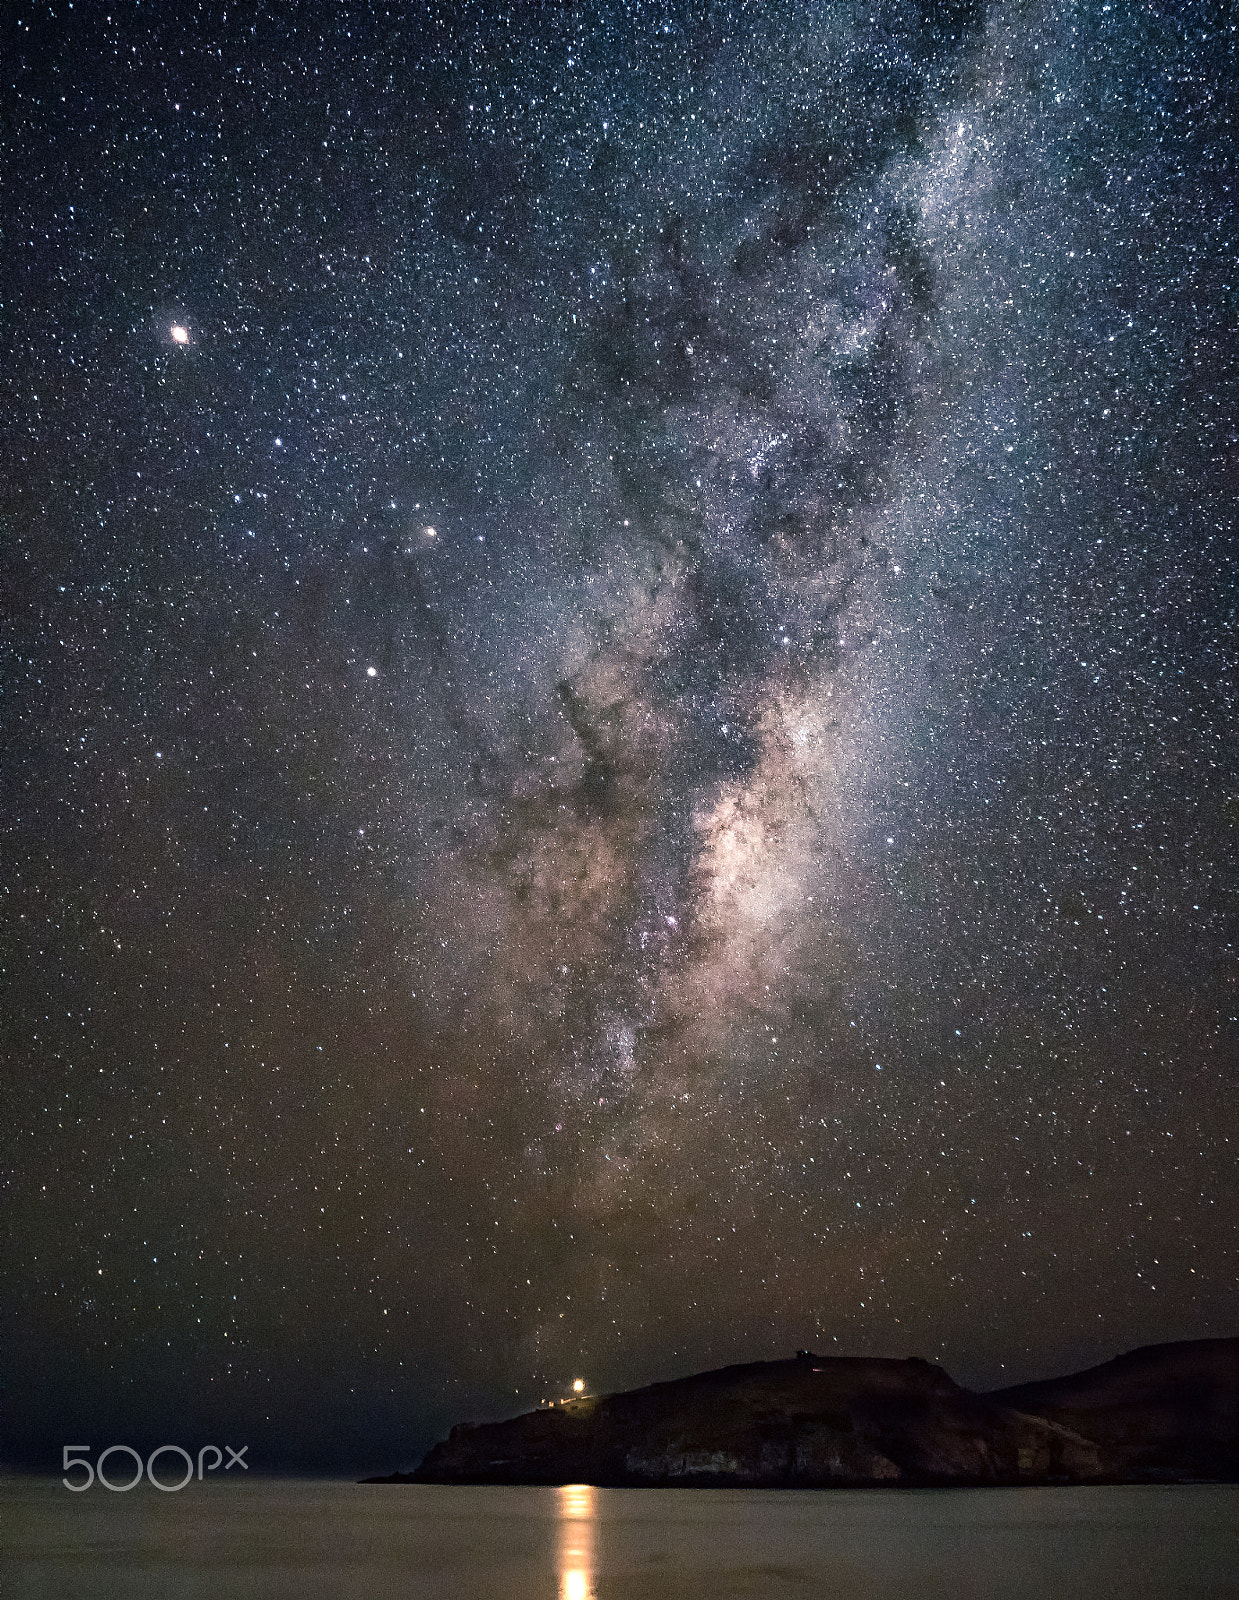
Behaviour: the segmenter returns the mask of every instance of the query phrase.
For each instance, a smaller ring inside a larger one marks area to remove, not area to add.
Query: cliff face
[[[943,1370],[923,1361],[805,1357],[733,1367],[611,1396],[578,1400],[499,1423],[458,1426],[426,1456],[412,1482],[785,1487],[1081,1483],[1091,1481],[1162,1481],[1197,1477],[1239,1480],[1239,1339],[1191,1342],[1140,1349],[1084,1373],[980,1395],[959,1388]]]
[[[1213,1339],[1144,1347],[1088,1370],[1070,1376],[1013,1387],[985,1396],[993,1404],[1031,1413],[1088,1437],[1097,1444],[1108,1475],[1150,1481],[1188,1477],[1239,1479],[1239,1339]]]
[[[734,1367],[603,1398],[577,1400],[500,1423],[459,1426],[431,1451],[413,1476],[417,1482],[464,1482],[783,1486],[963,1484],[1081,1481],[1098,1476],[1104,1470],[1095,1446],[1055,1421],[1025,1414],[959,1388],[944,1371],[926,1362],[811,1357]]]

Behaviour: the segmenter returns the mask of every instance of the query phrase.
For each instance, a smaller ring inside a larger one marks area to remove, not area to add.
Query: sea
[[[162,1493],[144,1482],[127,1493],[94,1488],[74,1495],[57,1480],[9,1477],[0,1480],[0,1594],[7,1600],[251,1600],[600,1600],[794,1600],[1207,1600],[1239,1598],[1239,1486],[1202,1485],[1025,1489],[793,1491],[393,1486],[285,1479],[192,1482],[180,1493]]]

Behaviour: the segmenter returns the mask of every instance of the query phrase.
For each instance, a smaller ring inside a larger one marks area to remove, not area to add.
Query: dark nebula
[[[8,7],[0,51],[0,511],[4,573],[3,1436],[14,1458],[58,1466],[61,1443],[247,1441],[258,1465],[406,1464],[448,1420],[518,1411],[583,1376],[598,1390],[798,1348],[933,1358],[962,1382],[996,1386],[1084,1365],[1140,1343],[1235,1332],[1235,496],[1239,481],[1233,26],[1214,4],[661,3],[68,7]]]

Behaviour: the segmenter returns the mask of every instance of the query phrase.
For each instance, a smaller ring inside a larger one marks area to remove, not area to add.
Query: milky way
[[[934,1357],[965,1382],[1010,1382],[1151,1340],[1233,1332],[1234,844],[1233,506],[1236,486],[1234,32],[1210,6],[745,5],[462,6],[395,21],[377,7],[253,19],[241,8],[74,21],[33,5],[4,56],[3,473],[8,640],[5,662],[6,1434],[33,1461],[72,1436],[195,1440],[225,1426],[269,1462],[392,1463],[457,1415],[511,1412],[585,1378],[603,1388],[800,1347]]]

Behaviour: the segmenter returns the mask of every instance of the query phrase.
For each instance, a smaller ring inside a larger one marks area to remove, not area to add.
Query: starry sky
[[[2,1430],[10,1457],[58,1467],[61,1443],[248,1442],[256,1466],[405,1466],[451,1421],[521,1411],[582,1377],[607,1389],[799,1348],[934,1358],[962,1382],[989,1386],[1086,1364],[1140,1343],[1235,1332],[1235,498],[1239,483],[1233,23],[1217,4],[616,0],[438,5],[28,4],[5,6],[0,61],[0,560],[3,572]]]

